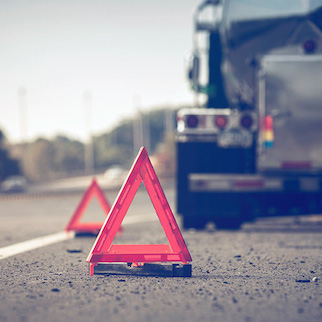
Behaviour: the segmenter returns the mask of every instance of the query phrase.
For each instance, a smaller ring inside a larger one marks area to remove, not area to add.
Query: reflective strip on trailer
[[[267,178],[257,175],[237,175],[233,174],[225,175],[203,174],[197,174],[193,173],[189,175],[189,190],[196,192],[209,192],[213,191],[222,192],[237,192],[244,191],[248,192],[253,191],[283,191],[283,180],[280,178]]]
[[[228,175],[201,174],[193,173],[189,175],[189,190],[195,192],[209,192],[213,191],[222,192],[239,192],[244,191],[248,192],[273,191],[290,191],[317,192],[322,190],[322,177],[299,177],[295,178],[271,177],[266,177],[259,175],[247,175],[227,174]]]

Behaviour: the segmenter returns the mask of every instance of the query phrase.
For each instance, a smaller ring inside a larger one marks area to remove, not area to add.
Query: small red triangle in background
[[[133,263],[160,262],[179,262],[186,263],[192,261],[190,254],[168,203],[158,179],[145,148],[142,147],[113,205],[109,216],[105,221],[89,254],[87,260],[90,264],[90,275],[94,274],[94,266],[102,262],[129,262]],[[170,244],[160,245],[111,245],[119,228],[142,181],[145,186]]]
[[[103,192],[99,186],[95,178],[93,178],[92,182],[85,192],[79,204],[69,222],[65,228],[65,231],[74,231],[77,233],[92,233],[97,234],[100,230],[104,222],[86,222],[82,223],[80,220],[89,203],[93,197],[95,195],[104,211],[107,217],[111,207],[105,196]]]

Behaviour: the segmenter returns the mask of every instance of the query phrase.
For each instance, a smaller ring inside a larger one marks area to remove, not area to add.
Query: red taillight
[[[199,121],[197,116],[195,115],[188,115],[186,119],[186,123],[187,127],[192,128],[196,128],[198,125]]]
[[[253,124],[253,120],[251,116],[249,115],[245,115],[242,117],[240,122],[243,127],[247,129],[251,128]]]
[[[228,120],[226,116],[220,115],[222,116],[215,116],[214,121],[215,124],[218,128],[223,129],[225,128],[228,122]]]
[[[264,119],[264,124],[266,132],[267,131],[272,131],[273,129],[273,117],[270,115],[266,115]]]

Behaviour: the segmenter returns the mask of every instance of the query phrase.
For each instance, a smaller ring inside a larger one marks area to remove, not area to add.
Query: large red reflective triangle
[[[113,205],[109,216],[105,221],[99,234],[87,258],[87,262],[91,263],[90,268],[90,274],[93,275],[95,265],[102,262],[128,262],[135,263],[158,262],[179,262],[186,263],[192,261],[190,254],[168,203],[145,148],[142,147]],[[144,184],[170,244],[135,245],[112,245],[113,240],[142,181]]]
[[[94,178],[93,178],[92,182],[84,194],[69,222],[65,228],[65,231],[74,231],[77,233],[92,233],[97,234],[100,230],[104,222],[105,221],[99,222],[79,222],[84,212],[94,195],[96,196],[101,206],[105,213],[105,216],[107,216],[111,208],[110,204],[105,197],[103,192]]]

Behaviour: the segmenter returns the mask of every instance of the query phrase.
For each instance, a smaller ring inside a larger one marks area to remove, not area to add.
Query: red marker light
[[[226,126],[228,122],[228,120],[226,116],[220,115],[222,116],[217,116],[214,118],[214,122],[217,127],[221,129],[224,129]]]

